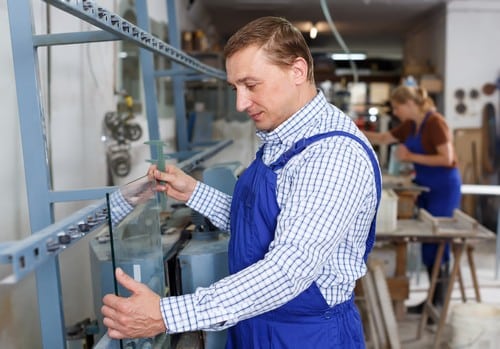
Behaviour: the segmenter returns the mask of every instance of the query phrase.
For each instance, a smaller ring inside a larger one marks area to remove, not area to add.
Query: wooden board
[[[373,279],[381,312],[390,346],[391,349],[401,349],[401,343],[399,335],[399,331],[393,307],[384,273],[382,267],[378,264],[371,265]]]
[[[366,275],[361,279],[361,283],[363,290],[364,298],[366,301],[367,314],[366,315],[370,324],[368,325],[376,330],[371,333],[373,338],[370,338],[373,343],[374,341],[374,347],[387,348],[388,342],[387,335],[385,329],[381,311],[379,305],[378,298],[373,281],[373,279],[370,271],[368,271]]]

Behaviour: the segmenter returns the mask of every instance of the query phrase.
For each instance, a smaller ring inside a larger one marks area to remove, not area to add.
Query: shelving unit
[[[148,33],[149,21],[146,1],[136,1],[137,26],[98,5],[92,0],[43,0],[48,4],[58,8],[101,29],[96,31],[40,35],[35,34],[30,0],[8,0],[8,8],[14,65],[20,125],[28,198],[29,215],[32,235],[24,240],[5,243],[0,243],[0,263],[12,265],[12,273],[0,283],[15,283],[34,271],[36,275],[36,281],[43,348],[50,349],[66,348],[64,315],[63,314],[58,255],[66,246],[75,244],[83,236],[107,221],[104,196],[116,188],[110,187],[82,190],[54,191],[51,185],[52,181],[47,154],[48,150],[43,103],[41,96],[37,48],[44,46],[87,43],[120,40],[127,40],[140,46],[140,63],[143,75],[145,102],[150,140],[160,140],[155,83],[156,78],[167,75],[172,76],[176,116],[177,147],[179,151],[189,150],[185,117],[186,111],[183,93],[184,81],[198,76],[225,79],[225,72],[204,64],[181,51],[174,0],[167,0],[170,45]],[[79,211],[54,224],[54,203],[95,199],[98,202]],[[171,70],[159,72],[154,71],[153,55],[162,55],[173,62]],[[76,233],[67,245],[57,244],[60,233]],[[183,166],[191,168],[200,162],[201,156],[196,154],[192,161],[184,159]],[[150,145],[151,159],[158,159],[160,155],[157,146]]]

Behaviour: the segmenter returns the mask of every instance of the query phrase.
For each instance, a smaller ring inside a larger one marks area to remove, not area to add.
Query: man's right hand
[[[167,165],[164,172],[158,170],[156,165],[151,165],[148,171],[148,175],[150,178],[154,178],[159,182],[155,189],[162,192],[176,200],[183,202],[187,202],[193,193],[197,184],[197,180],[187,174],[180,169],[172,165]]]

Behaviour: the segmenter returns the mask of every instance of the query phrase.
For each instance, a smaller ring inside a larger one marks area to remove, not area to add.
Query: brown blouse
[[[426,154],[431,155],[437,154],[437,147],[448,142],[452,142],[452,135],[444,118],[441,114],[435,112],[431,114],[423,125],[421,132],[422,137],[422,146]],[[413,120],[406,120],[389,131],[393,136],[401,142],[403,142],[414,133],[415,124]],[[453,148],[453,157],[454,159],[452,167],[457,167],[457,156]]]

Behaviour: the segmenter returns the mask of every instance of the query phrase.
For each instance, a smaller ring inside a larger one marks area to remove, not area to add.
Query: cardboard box
[[[403,190],[397,192],[398,198],[398,204],[397,217],[400,219],[409,219],[414,217],[416,208],[416,199],[420,192],[412,190]]]
[[[420,82],[420,86],[424,88],[430,93],[441,93],[443,90],[443,83],[441,79],[436,76],[432,75],[425,75],[421,77]]]
[[[381,199],[379,207],[377,214],[377,231],[390,232],[395,231],[397,227],[398,203],[398,197],[395,192],[391,189],[383,189],[382,192]]]

